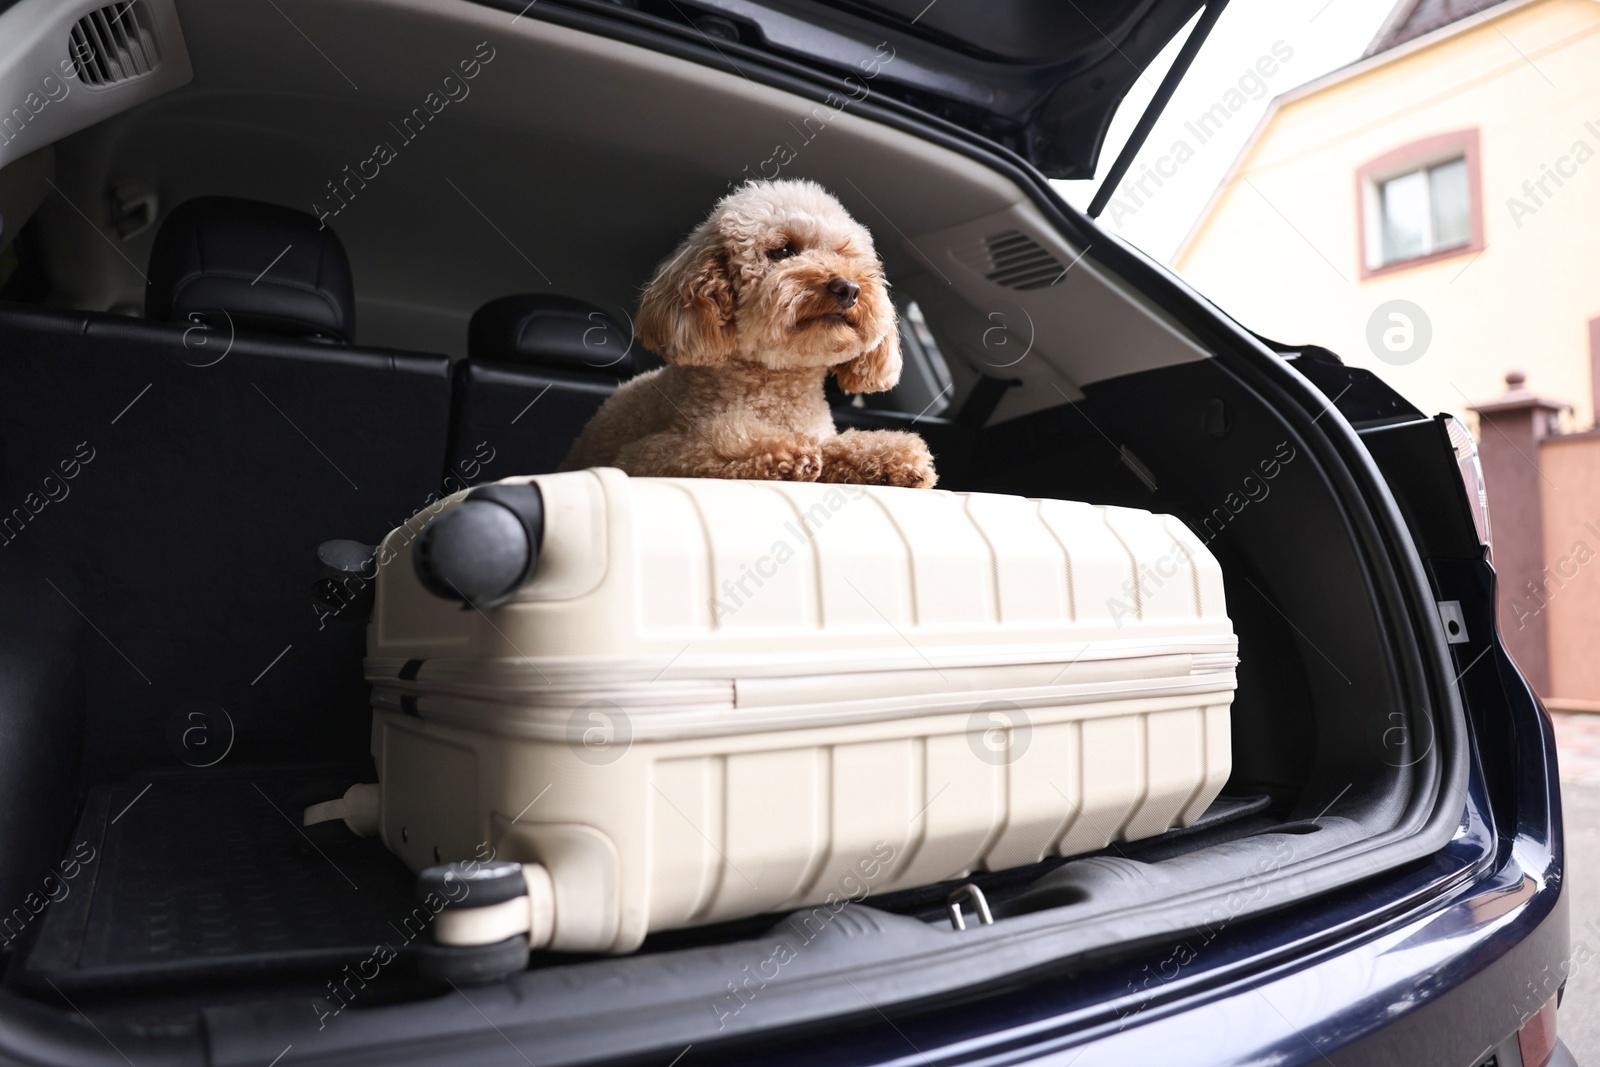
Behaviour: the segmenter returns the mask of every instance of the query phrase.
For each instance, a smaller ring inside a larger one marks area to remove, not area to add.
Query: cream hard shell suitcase
[[[380,782],[320,811],[371,828],[415,871],[445,863],[435,937],[446,946],[502,941],[558,950],[628,952],[649,933],[903,889],[1159,834],[1197,819],[1230,773],[1229,715],[1237,652],[1217,562],[1178,519],[1130,509],[976,493],[798,483],[631,478],[611,468],[507,480],[446,499],[437,517],[394,530],[382,543],[365,671],[373,686],[373,746]],[[477,533],[462,542],[447,520],[469,497]],[[511,576],[504,589],[468,591],[486,569]]]

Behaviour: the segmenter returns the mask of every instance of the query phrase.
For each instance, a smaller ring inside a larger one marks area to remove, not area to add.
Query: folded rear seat
[[[208,198],[180,206],[162,226],[148,269],[148,320],[0,305],[0,549],[32,552],[40,571],[92,628],[78,650],[86,691],[85,779],[111,781],[136,768],[204,763],[225,754],[231,763],[303,756],[364,758],[368,741],[359,629],[320,620],[307,602],[318,544],[332,536],[378,537],[429,503],[444,463],[451,398],[447,358],[356,347],[350,270],[336,236],[299,211],[245,201]]]
[[[620,383],[637,373],[648,359],[624,328],[600,308],[574,298],[544,294],[521,294],[499,298],[480,307],[469,324],[468,358],[456,367],[456,413],[452,432],[447,490],[514,475],[554,472],[583,427]]]

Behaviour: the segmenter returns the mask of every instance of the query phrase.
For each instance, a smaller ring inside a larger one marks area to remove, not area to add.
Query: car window
[[[895,411],[922,416],[939,416],[951,408],[955,391],[949,367],[927,323],[920,306],[913,300],[897,301],[903,367],[900,382],[890,392],[874,395],[857,395],[851,399],[852,406]]]

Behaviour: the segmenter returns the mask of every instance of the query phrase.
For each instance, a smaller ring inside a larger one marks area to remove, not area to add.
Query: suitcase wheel
[[[419,582],[435,595],[481,609],[505,604],[532,575],[538,563],[544,523],[542,495],[536,483],[521,485],[488,485],[475,488],[456,509],[430,522],[416,539],[412,562]]]
[[[418,966],[463,970],[470,980],[478,981],[524,969],[529,951],[549,944],[554,931],[553,887],[548,873],[542,865],[500,861],[486,862],[472,861],[449,863],[427,868],[417,876],[417,895],[435,913],[432,943],[422,958],[431,961]],[[517,946],[515,965],[511,965],[512,943]]]
[[[414,947],[418,977],[431,983],[456,985],[485,983],[503,979],[526,969],[529,949],[527,936],[517,935],[493,944],[468,946],[442,945],[419,941]]]
[[[506,861],[469,861],[447,863],[427,868],[418,874],[416,886],[419,899],[426,899],[430,893],[443,901],[446,910],[475,911],[526,896],[528,889],[521,863]]]

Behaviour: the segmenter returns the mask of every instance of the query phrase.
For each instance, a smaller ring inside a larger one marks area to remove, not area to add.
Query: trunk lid
[[[1051,0],[986,0],[981,4],[944,0],[650,0],[625,6],[594,0],[569,0],[570,5],[613,17],[675,23],[730,55],[741,46],[849,77],[864,91],[889,96],[992,140],[1027,159],[1049,178],[1092,178],[1111,118],[1130,88],[1159,53],[1205,5],[1204,0],[1076,0],[1062,5]],[[1155,110],[1165,101],[1165,92],[1156,96]]]

